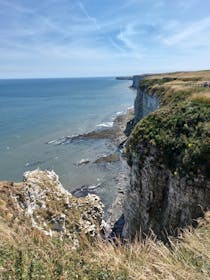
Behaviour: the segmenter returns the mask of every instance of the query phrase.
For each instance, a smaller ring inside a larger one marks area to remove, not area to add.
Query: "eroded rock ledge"
[[[99,198],[95,195],[90,195],[90,194],[83,198],[76,198],[63,188],[56,173],[53,171],[47,171],[35,170],[33,171],[29,171],[24,174],[24,179],[22,183],[2,182],[0,184],[0,207],[1,217],[7,224],[11,223],[14,228],[14,224],[32,227],[45,234],[45,235],[54,236],[71,239],[73,246],[77,247],[79,244],[79,235],[87,235],[91,237],[97,237],[102,226],[103,205]]]

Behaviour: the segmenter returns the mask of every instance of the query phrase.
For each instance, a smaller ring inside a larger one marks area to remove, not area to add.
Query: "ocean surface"
[[[106,139],[89,140],[77,141],[67,145],[59,145],[53,144],[53,140],[59,139],[63,137],[81,134],[112,125],[113,119],[119,114],[126,111],[128,107],[133,106],[135,94],[128,88],[132,81],[121,81],[114,78],[65,78],[61,79],[44,79],[0,80],[0,180],[18,181],[22,180],[22,174],[27,170],[32,170],[37,168],[44,169],[53,169],[59,176],[62,183],[67,189],[71,191],[84,185],[91,186],[101,185],[101,196],[105,203],[109,200],[109,192],[113,192],[116,182],[116,176],[115,163],[99,165],[92,163],[100,156],[109,154],[117,148],[110,141]],[[88,159],[91,163],[79,166],[77,164],[82,159]]]

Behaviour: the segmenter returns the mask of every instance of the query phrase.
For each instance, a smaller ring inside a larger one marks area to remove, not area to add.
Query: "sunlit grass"
[[[88,241],[85,237],[81,237],[80,244],[82,245],[76,250],[71,248],[71,244],[67,239],[62,241],[58,239],[52,239],[43,235],[39,231],[31,230],[26,235],[26,230],[19,229],[18,240],[4,239],[0,239],[0,279],[82,279],[99,279],[104,280],[113,279],[123,280],[130,279],[134,280],[175,279],[173,280],[200,279],[204,280],[210,279],[210,216],[208,212],[205,219],[200,221],[200,226],[196,229],[189,228],[177,239],[171,239],[170,244],[166,245],[150,237],[140,241],[137,239],[132,243],[114,243],[98,239],[93,243]],[[0,231],[2,234],[2,227],[0,227]]]
[[[195,101],[198,101],[204,103],[210,103],[210,91],[205,91],[207,92],[199,92],[192,95],[191,99]]]

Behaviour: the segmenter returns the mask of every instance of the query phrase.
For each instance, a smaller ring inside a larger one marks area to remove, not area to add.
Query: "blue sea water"
[[[37,168],[44,169],[53,169],[59,176],[62,183],[67,189],[72,190],[83,185],[95,185],[109,179],[110,185],[114,184],[116,174],[112,173],[112,167],[101,168],[93,164],[78,167],[75,164],[84,158],[93,161],[98,157],[114,149],[106,140],[90,141],[82,141],[68,145],[46,145],[47,142],[59,138],[80,134],[94,130],[99,125],[110,125],[115,115],[119,112],[126,111],[127,108],[133,105],[134,99],[134,94],[129,89],[130,81],[120,81],[113,78],[64,78],[62,79],[40,79],[0,80],[0,180],[21,181],[24,171]]]

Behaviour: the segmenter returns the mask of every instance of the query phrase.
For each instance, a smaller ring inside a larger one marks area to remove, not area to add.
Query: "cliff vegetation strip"
[[[76,249],[72,249],[72,244],[68,239],[50,238],[35,229],[19,228],[11,229],[0,220],[0,279],[13,279],[17,280],[40,279],[55,279],[106,280],[146,280],[172,279],[176,280],[197,279],[201,279],[206,280],[210,278],[210,214],[206,213],[205,219],[200,221],[200,226],[196,229],[188,228],[179,238],[179,240],[171,240],[171,244],[170,248],[151,237],[141,241],[137,240],[131,244],[121,245],[117,245],[100,240],[93,243],[82,235],[80,238],[80,247]],[[5,232],[8,238],[5,240]]]
[[[139,83],[140,90],[159,97],[161,105],[160,109],[141,120],[136,126],[128,142],[128,156],[133,152],[139,153],[140,163],[147,156],[152,148],[157,148],[160,152],[160,156],[168,168],[176,175],[187,175],[191,176],[201,173],[210,179],[210,71],[202,71],[198,72],[180,72],[169,74],[148,76]]]

